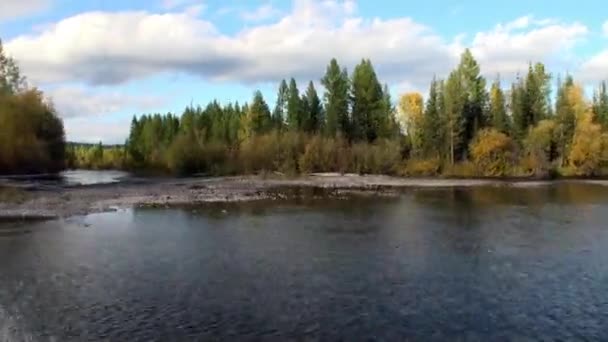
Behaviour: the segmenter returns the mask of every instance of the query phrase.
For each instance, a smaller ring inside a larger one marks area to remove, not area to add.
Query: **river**
[[[396,198],[359,196],[343,199],[304,196],[295,200],[212,205],[161,209],[132,209],[47,222],[3,223],[0,232],[0,334],[0,340],[65,341],[101,340],[124,341],[250,340],[282,340],[300,338],[349,341],[374,339],[387,340],[607,340],[608,332],[608,187],[586,184],[562,183],[549,185],[504,187],[500,186],[405,190]]]

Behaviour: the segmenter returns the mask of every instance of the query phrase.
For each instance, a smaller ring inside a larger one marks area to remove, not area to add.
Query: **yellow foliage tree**
[[[602,160],[602,137],[601,126],[593,122],[593,115],[588,107],[586,113],[577,115],[577,123],[569,155],[569,165],[574,173],[579,176],[591,176],[599,173]]]
[[[408,93],[402,95],[399,102],[399,121],[409,137],[412,144],[412,149],[416,155],[416,153],[422,150],[423,139],[424,109],[424,103],[422,95],[416,92]]]
[[[480,130],[472,142],[470,148],[472,160],[480,173],[484,176],[495,177],[506,176],[512,163],[514,146],[510,137],[492,128]]]

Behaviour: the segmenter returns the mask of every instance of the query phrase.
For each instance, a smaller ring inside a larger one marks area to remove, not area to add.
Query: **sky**
[[[0,37],[8,54],[15,58],[31,84],[43,90],[52,100],[64,122],[68,141],[116,143],[124,142],[133,114],[180,112],[189,104],[204,104],[211,100],[244,102],[250,99],[255,89],[261,89],[271,107],[276,97],[276,90],[280,79],[294,77],[302,90],[310,79],[320,88],[319,82],[330,59],[335,58],[350,71],[363,58],[371,58],[381,81],[388,84],[394,100],[403,92],[416,91],[426,93],[432,77],[444,78],[457,63],[464,48],[470,48],[480,64],[482,73],[490,79],[501,78],[506,85],[520,73],[525,73],[529,62],[544,62],[554,77],[569,73],[588,88],[608,78],[608,14],[604,0],[513,0],[509,1],[453,0],[400,1],[394,0],[150,0],[0,0]]]

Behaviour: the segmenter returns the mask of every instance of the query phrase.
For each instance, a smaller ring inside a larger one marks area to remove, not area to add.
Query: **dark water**
[[[284,340],[288,339],[425,341],[552,340],[608,340],[608,188],[579,184],[561,184],[542,187],[409,190],[397,199],[359,198],[348,200],[299,200],[286,203],[258,203],[161,210],[146,209],[96,215],[59,222],[35,223],[7,229],[24,232],[0,237],[0,320],[0,339],[75,341],[100,340],[123,341],[250,340]]]

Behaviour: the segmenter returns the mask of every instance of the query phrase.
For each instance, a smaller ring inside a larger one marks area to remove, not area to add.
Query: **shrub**
[[[407,176],[435,176],[440,173],[441,165],[441,161],[437,157],[432,159],[412,159],[408,161],[406,165],[405,170],[403,170],[402,175]]]
[[[472,142],[470,148],[472,160],[478,170],[483,176],[496,177],[504,176],[508,175],[510,166],[513,162],[514,151],[514,146],[511,139],[506,135],[494,129],[484,129],[480,131]]]

